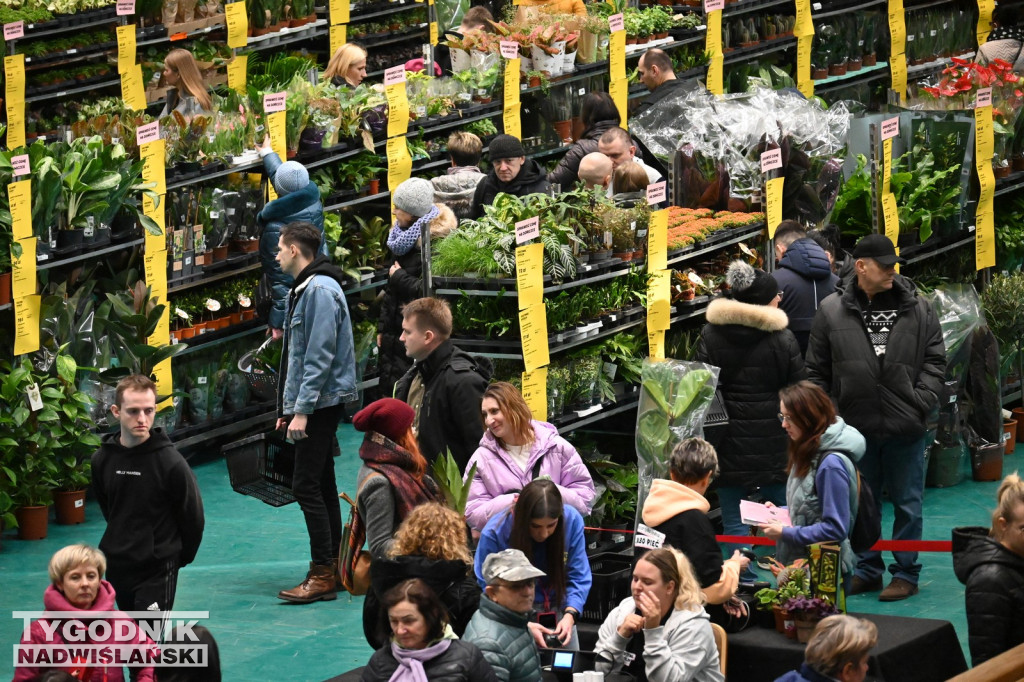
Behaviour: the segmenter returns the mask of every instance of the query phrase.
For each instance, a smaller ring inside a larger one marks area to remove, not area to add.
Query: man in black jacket
[[[689,79],[683,80],[677,79],[673,69],[671,58],[662,50],[657,48],[652,48],[644,53],[641,57],[638,64],[638,76],[651,93],[638,105],[630,116],[634,116],[657,105],[663,100],[676,94],[683,95],[694,89],[697,83],[695,79]]]
[[[880,511],[883,483],[894,505],[893,540],[921,540],[923,523],[922,510],[924,479],[925,421],[936,406],[945,371],[945,350],[937,314],[917,293],[913,283],[895,273],[895,264],[902,261],[885,235],[871,234],[860,240],[853,253],[855,274],[844,283],[845,287],[823,301],[812,327],[806,361],[809,377],[831,394],[842,417],[866,437],[867,449],[858,467],[873,491]],[[895,562],[888,567],[893,579],[880,595],[881,601],[897,601],[917,594],[921,567],[916,552],[894,552]],[[880,552],[861,553],[849,595],[881,590],[884,565]]]
[[[462,472],[477,447],[483,434],[481,411],[482,396],[492,373],[491,363],[485,358],[473,357],[451,344],[452,316],[448,302],[433,298],[421,298],[407,304],[403,310],[402,334],[401,339],[409,356],[416,362],[395,386],[395,397],[408,403],[416,413],[413,427],[422,454],[431,463],[448,449]]]
[[[526,158],[525,151],[520,140],[510,135],[501,134],[495,137],[487,148],[492,169],[477,185],[469,218],[477,219],[484,215],[483,206],[492,204],[498,193],[505,193],[520,197],[530,194],[547,192],[550,186],[545,172],[535,160]]]
[[[777,260],[777,268],[773,275],[778,283],[782,297],[778,307],[788,315],[790,329],[796,338],[802,354],[806,353],[810,331],[816,312],[822,300],[834,292],[839,278],[833,274],[827,252],[808,236],[802,225],[792,219],[781,222],[776,231],[774,240]]]
[[[204,528],[204,511],[199,489],[192,470],[161,428],[153,428],[156,406],[156,385],[147,376],[133,375],[119,381],[111,413],[120,421],[120,432],[106,435],[100,447],[92,456],[92,486],[107,525],[99,546],[108,559],[107,579],[114,587],[119,607],[126,611],[154,611],[153,625],[160,623],[161,613],[173,608],[178,570],[194,560],[202,539]]]

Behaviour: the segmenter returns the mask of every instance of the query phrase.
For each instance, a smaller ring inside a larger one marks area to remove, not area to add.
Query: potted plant
[[[85,522],[85,493],[91,479],[91,455],[100,444],[100,439],[92,430],[90,411],[96,401],[76,387],[77,363],[70,355],[62,354],[56,357],[57,376],[48,378],[40,384],[41,394],[45,405],[51,405],[58,419],[48,424],[49,437],[53,439],[53,448],[55,468],[53,475],[55,486],[54,498],[57,524],[70,525]]]
[[[758,601],[758,609],[762,611],[771,611],[773,615],[772,622],[777,631],[793,638],[796,637],[795,623],[791,620],[784,606],[790,599],[810,596],[810,585],[809,576],[806,569],[795,565],[784,568],[777,576],[777,589],[764,588],[753,594]]]
[[[818,622],[829,616],[841,613],[828,599],[822,597],[806,596],[789,597],[782,605],[782,609],[788,613],[795,623],[796,635],[799,642],[804,643],[808,642]]]

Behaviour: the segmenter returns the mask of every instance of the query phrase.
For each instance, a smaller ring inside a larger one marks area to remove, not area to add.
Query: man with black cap
[[[895,272],[895,264],[906,262],[897,255],[892,242],[884,235],[872,234],[862,238],[853,251],[854,275],[822,302],[812,326],[806,360],[809,377],[832,395],[843,418],[867,438],[866,452],[858,464],[861,474],[873,491],[880,510],[883,485],[894,505],[893,540],[921,540],[923,523],[922,510],[924,479],[925,423],[937,403],[945,373],[945,351],[939,321],[932,307],[918,294],[913,283]],[[917,593],[921,567],[916,552],[893,552],[895,561],[888,569],[894,578],[882,591],[882,575],[885,568],[880,551],[860,554],[849,595],[881,590],[880,601],[903,600]]]
[[[479,648],[501,682],[538,682],[542,679],[540,658],[530,629],[536,586],[536,578],[545,576],[544,572],[534,567],[522,551],[517,549],[507,549],[488,555],[483,564],[482,574],[486,583],[485,594],[480,600],[479,610],[475,613],[466,629],[463,639]]]
[[[535,160],[526,158],[525,151],[520,140],[510,135],[501,134],[495,137],[488,147],[492,168],[485,178],[477,185],[469,218],[477,219],[483,216],[483,207],[492,203],[498,193],[507,193],[519,197],[530,194],[547,192],[550,186],[546,178],[546,173]]]

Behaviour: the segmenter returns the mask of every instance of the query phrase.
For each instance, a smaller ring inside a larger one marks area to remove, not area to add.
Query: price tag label
[[[127,16],[135,14],[135,0],[117,0],[116,5],[116,16]]]
[[[899,220],[898,209],[894,195],[887,193],[881,196],[883,221],[885,234],[893,243],[897,243],[899,231]]]
[[[761,167],[761,172],[767,172],[771,170],[777,169],[782,167],[782,158],[781,149],[774,149],[763,152],[760,157]]]
[[[900,102],[905,98],[907,87],[907,65],[905,55],[901,54],[891,58],[890,62],[892,83],[892,90],[899,95]]]
[[[263,104],[264,112],[268,114],[284,111],[286,107],[286,102],[287,92],[279,92],[277,93],[268,93],[264,94]]]
[[[25,80],[24,65],[25,55],[20,54],[6,56],[4,59],[4,65],[6,85],[6,92],[8,101],[15,100],[23,107],[24,101],[24,94]],[[10,149],[16,146],[8,143],[8,148]]]
[[[350,0],[329,0],[329,7],[330,23],[333,25],[350,23]]]
[[[503,115],[503,132],[508,135],[521,139],[521,105],[517,103],[504,108]]]
[[[530,372],[522,372],[522,395],[531,412],[534,420],[547,421],[547,375],[548,371],[545,367]]]
[[[710,13],[714,11],[719,11],[723,10],[725,4],[724,0],[704,0],[704,7],[705,13]]]
[[[122,73],[134,66],[136,61],[136,27],[133,23],[116,27],[118,51],[118,71]]]
[[[408,148],[407,139],[403,134],[387,140],[386,147],[388,166],[388,184],[389,188],[395,188],[410,177],[412,161]]]
[[[623,77],[618,79],[613,79],[609,84],[609,94],[615,104],[620,116],[621,123],[621,127],[627,128],[628,84],[627,78]]]
[[[618,13],[608,17],[609,28],[612,33],[624,30],[624,17],[622,13]]]
[[[13,175],[16,177],[30,173],[30,162],[28,154],[22,154],[11,158],[11,162],[13,169]]]
[[[766,219],[770,238],[774,237],[775,230],[782,221],[782,203],[785,177],[780,177],[771,179],[766,182]]]
[[[248,55],[236,55],[227,65],[228,84],[230,88],[240,93],[246,93]]]
[[[506,61],[504,73],[504,108],[506,109],[511,106],[516,105],[520,103],[520,80],[521,60],[517,57]]]
[[[508,41],[502,40],[500,43],[500,52],[502,57],[508,59],[514,59],[519,57],[519,44],[515,41]]]
[[[430,44],[436,46],[439,41],[439,29],[438,25],[436,21],[431,21],[429,24],[429,38]]]
[[[899,135],[899,117],[895,117],[884,120],[881,125],[881,138],[883,141],[891,139]]]
[[[23,298],[37,293],[37,238],[33,237],[18,241],[22,248],[22,253],[20,257],[12,256],[12,293],[14,299]]]
[[[136,144],[140,147],[145,144],[160,138],[159,122],[154,122],[149,124],[138,127],[136,133]]]
[[[647,333],[649,348],[649,358],[656,360],[665,360],[664,340],[665,334],[665,330],[654,330],[648,329]]]
[[[520,309],[536,305],[542,303],[543,295],[543,245],[539,243],[516,247],[516,263],[517,289]]]
[[[278,154],[279,158],[283,160],[287,158],[286,133],[286,112],[282,111],[277,111],[266,116],[267,130],[273,151]]]
[[[140,156],[144,163],[142,174],[143,180],[148,183],[154,183],[153,191],[160,197],[166,193],[165,171],[166,147],[166,140],[156,139],[140,146]]]
[[[384,79],[384,85],[389,86],[407,82],[406,81],[405,70],[404,65],[398,65],[385,70]]]
[[[40,311],[41,296],[36,295],[14,299],[15,332],[14,355],[19,355],[34,352],[39,349]]]
[[[667,269],[667,236],[668,210],[658,210],[651,213],[647,241],[648,271],[653,272]]]
[[[635,536],[634,546],[647,549],[658,549],[663,546],[666,535],[642,523],[638,525]]]
[[[229,3],[224,5],[226,26],[227,26],[227,43],[230,48],[243,48],[247,45],[248,37],[248,19],[245,1]]]
[[[331,54],[333,54],[342,46],[347,42],[347,26],[344,24],[337,24],[329,27],[329,29]]]
[[[539,237],[539,217],[534,217],[515,223],[516,235],[517,244],[521,244],[535,238]]]
[[[32,237],[31,198],[31,179],[22,180],[8,184],[8,199],[12,220],[12,231],[15,241],[21,241]]]
[[[810,7],[807,0],[796,0],[795,14],[796,20],[794,29],[794,33],[798,38],[814,35],[813,21]]]
[[[652,206],[663,202],[666,200],[667,192],[667,181],[660,181],[648,185],[646,192],[647,203]]]
[[[976,108],[991,106],[992,102],[992,88],[982,88],[977,91],[975,104]]]
[[[613,81],[626,78],[625,57],[625,46],[626,36],[624,30],[611,33],[609,41],[609,53],[610,79]],[[625,117],[621,121],[626,122]]]
[[[404,76],[404,67],[395,67],[403,69],[401,76],[403,80],[386,87],[385,92],[388,103],[388,124],[387,133],[390,138],[408,133],[409,117],[409,107]]]
[[[669,328],[670,322],[671,270],[660,270],[650,274],[648,284],[648,305],[647,326],[649,330],[665,330]]]
[[[540,303],[521,309],[519,313],[521,338],[526,371],[531,372],[549,364],[549,352],[546,313],[544,305]]]
[[[147,105],[145,95],[142,77],[141,66],[137,64],[133,64],[129,69],[120,72],[121,84],[122,98],[126,106],[134,111],[140,111],[145,109]]]
[[[798,89],[805,97],[809,98],[813,96],[814,92],[814,82],[812,78],[811,63],[811,55],[813,44],[813,33],[806,36],[800,36],[797,40],[797,66],[796,77]]]
[[[24,37],[24,21],[18,21],[4,24],[4,40],[9,41],[16,40]]]

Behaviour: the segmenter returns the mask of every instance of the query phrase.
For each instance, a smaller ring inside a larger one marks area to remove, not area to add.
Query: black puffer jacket
[[[483,425],[480,414],[482,396],[494,370],[488,358],[472,356],[454,346],[448,339],[443,343],[426,359],[413,365],[396,385],[395,398],[408,402],[410,386],[415,375],[420,373],[425,389],[419,416],[418,444],[423,455],[432,465],[438,455],[449,449],[462,472],[478,446],[483,433]]]
[[[496,196],[503,192],[520,198],[529,194],[547,192],[550,186],[544,172],[535,160],[527,158],[520,169],[519,173],[508,183],[502,182],[497,176],[493,168],[478,184],[473,198],[470,217],[476,219],[483,216],[483,206],[492,204]]]
[[[806,356],[809,378],[830,393],[837,404],[837,410],[847,423],[869,437],[894,436],[913,437],[923,435],[927,418],[935,406],[944,378],[946,361],[944,345],[937,315],[926,300],[918,296],[913,283],[900,275],[896,276],[892,290],[874,297],[876,307],[898,309],[897,320],[890,330],[884,359],[878,359],[868,335],[862,312],[868,305],[867,298],[859,288],[855,275],[822,302],[813,324]]]
[[[400,339],[402,331],[402,310],[407,303],[423,296],[422,281],[422,263],[420,242],[404,256],[396,256],[389,251],[386,263],[390,267],[396,261],[401,267],[390,275],[382,296],[377,328],[381,338],[379,363],[380,371],[379,387],[383,396],[391,396],[395,384],[411,366],[412,362],[406,354],[404,343]],[[430,223],[431,239],[441,239],[458,226],[452,210],[442,204],[436,204],[441,213]]]
[[[639,114],[657,105],[662,101],[669,98],[684,97],[697,89],[700,85],[697,79],[689,78],[691,79],[678,79],[666,80],[637,105],[633,111],[631,117]]]
[[[787,435],[778,422],[779,390],[806,377],[803,359],[794,336],[787,328],[787,316],[779,309],[722,298],[712,301],[707,310],[708,324],[702,329],[695,359],[721,368],[718,382],[729,418],[728,427],[720,442],[716,443],[723,485],[760,486],[787,481],[786,460]]]
[[[619,125],[613,120],[597,121],[590,129],[583,132],[580,139],[575,142],[566,153],[555,169],[547,175],[547,180],[552,184],[560,184],[563,191],[571,190],[578,180],[578,172],[581,161],[587,154],[598,151],[600,137],[608,130]]]
[[[404,555],[389,559],[375,560],[371,567],[371,580],[373,589],[366,594],[367,604],[372,599],[377,607],[373,609],[364,609],[364,632],[372,647],[378,648],[386,643],[367,620],[374,620],[376,625],[386,627],[387,617],[379,603],[377,595],[384,595],[388,590],[406,579],[420,578],[437,594],[448,611],[449,621],[455,633],[461,638],[466,627],[479,605],[481,590],[473,572],[473,567],[457,560],[433,560],[420,556],[408,556]]]
[[[498,678],[477,647],[470,643],[460,640],[452,640],[447,651],[433,659],[422,663],[427,679],[433,682],[498,682]],[[388,682],[399,666],[389,644],[374,653],[362,673],[361,682]]]
[[[965,597],[972,665],[976,666],[1024,642],[1024,558],[1007,549],[988,535],[989,529],[980,527],[953,528],[953,564],[956,577],[966,586]]]
[[[822,300],[834,291],[839,280],[838,276],[832,273],[827,253],[815,242],[807,237],[793,242],[786,251],[779,263],[779,267],[773,274],[783,295],[779,306],[789,317],[789,329],[794,333],[802,353],[806,352],[810,332],[816,312]]]

